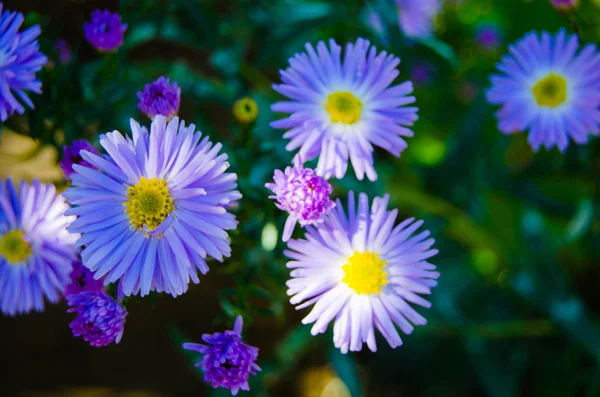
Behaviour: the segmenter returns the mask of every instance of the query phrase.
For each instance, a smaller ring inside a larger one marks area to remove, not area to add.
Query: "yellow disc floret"
[[[142,230],[145,224],[149,230],[152,230],[159,226],[174,208],[171,196],[164,180],[155,178],[149,179],[142,177],[138,183],[128,188],[128,200],[124,203],[125,211],[129,217],[131,225]]]
[[[567,100],[567,80],[562,75],[551,73],[538,81],[532,88],[533,94],[538,105],[543,106],[547,106],[553,108],[562,104]]]
[[[328,95],[325,107],[331,118],[331,122],[339,122],[347,124],[352,124],[358,121],[361,115],[362,102],[350,92],[342,92],[338,91]]]
[[[31,245],[24,239],[24,231],[20,230],[11,230],[0,237],[0,256],[3,256],[10,264],[14,264],[25,261],[32,253]]]
[[[248,97],[244,97],[236,101],[233,108],[233,114],[236,119],[240,122],[245,124],[249,124],[255,121],[258,115],[259,109],[258,104],[252,98]]]
[[[342,268],[344,272],[344,277],[342,281],[346,283],[352,290],[358,294],[371,294],[380,293],[383,286],[388,285],[387,272],[383,269],[388,262],[381,260],[378,254],[367,251],[364,252],[356,252],[348,258],[347,262]]]

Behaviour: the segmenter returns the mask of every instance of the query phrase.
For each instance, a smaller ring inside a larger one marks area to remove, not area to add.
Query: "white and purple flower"
[[[69,234],[66,229],[67,225],[75,219],[71,216],[64,216],[69,207],[62,196],[57,195],[54,185],[34,181],[30,184],[24,181],[16,185],[10,179],[0,182],[0,308],[3,313],[10,316],[27,313],[33,310],[44,311],[44,300],[54,303],[58,302],[70,281],[70,274],[73,262],[77,257],[77,250],[74,244],[78,237],[78,234]]]
[[[75,206],[69,213],[78,217],[69,227],[69,231],[82,234],[78,244],[85,247],[81,253],[82,263],[93,272],[96,278],[105,277],[105,285],[119,281],[119,292],[126,296],[134,294],[148,295],[150,291],[166,292],[174,296],[180,295],[187,291],[189,282],[199,283],[198,271],[204,274],[209,270],[206,260],[209,256],[221,261],[231,253],[227,231],[237,228],[235,216],[226,210],[242,196],[236,189],[236,174],[225,172],[229,167],[226,154],[219,154],[221,144],[214,145],[191,125],[187,126],[175,116],[167,125],[166,118],[160,114],[152,120],[150,131],[131,119],[132,137],[126,137],[117,131],[100,136],[100,144],[109,156],[100,156],[84,150],[79,153],[94,169],[79,165],[73,165],[75,173],[71,175],[72,185],[63,195]]]
[[[289,60],[290,67],[280,72],[283,84],[277,84],[272,87],[291,100],[274,103],[271,109],[276,112],[290,113],[289,117],[271,123],[274,128],[288,129],[284,136],[290,140],[286,148],[290,151],[299,149],[294,161],[301,164],[318,157],[316,172],[318,176],[342,178],[345,174],[350,160],[358,179],[363,179],[365,175],[372,181],[378,179],[373,164],[374,144],[397,156],[408,146],[402,137],[412,136],[413,132],[409,128],[417,118],[417,108],[404,106],[415,102],[412,83],[406,82],[391,86],[399,74],[397,67],[400,62],[398,58],[384,51],[379,53],[367,40],[359,39],[354,43],[347,43],[342,57],[342,48],[331,38],[328,47],[320,41],[315,48],[307,42],[306,53],[297,54]]]
[[[291,259],[286,266],[291,269],[291,278],[287,283],[291,303],[297,305],[297,309],[313,306],[311,312],[301,321],[305,324],[314,323],[310,332],[314,335],[325,332],[330,322],[334,320],[333,333],[334,345],[344,353],[351,351],[360,351],[365,342],[371,351],[376,351],[375,328],[380,331],[392,348],[402,345],[396,326],[406,334],[410,334],[414,329],[413,325],[426,325],[426,319],[412,308],[411,303],[427,308],[432,305],[420,295],[428,295],[437,284],[438,273],[428,259],[437,254],[437,250],[431,248],[434,243],[427,230],[412,236],[424,222],[408,219],[396,225],[397,210],[387,211],[389,196],[375,198],[370,209],[367,194],[360,193],[356,204],[354,195],[351,191],[348,197],[348,211],[347,215],[339,199],[335,209],[325,219],[324,223],[307,227],[305,238],[288,242],[289,249],[284,254]]]
[[[578,144],[587,144],[590,135],[600,135],[600,54],[594,44],[588,44],[578,53],[579,45],[577,34],[567,35],[564,29],[553,35],[547,32],[538,33],[534,32],[529,33],[509,47],[509,52],[498,65],[499,74],[494,74],[490,77],[491,87],[487,92],[487,99],[492,104],[501,106],[497,114],[499,130],[506,135],[528,130],[530,144],[535,152],[543,145],[548,149],[557,146],[563,153],[567,148],[571,139]]]

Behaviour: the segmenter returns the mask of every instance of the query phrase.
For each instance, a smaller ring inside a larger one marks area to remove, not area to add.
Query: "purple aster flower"
[[[137,96],[139,100],[138,108],[151,119],[158,115],[162,115],[169,119],[178,114],[180,102],[181,91],[176,82],[169,86],[169,79],[164,77],[159,77],[156,81],[145,85],[143,92],[138,92]]]
[[[297,222],[304,226],[322,222],[325,214],[335,207],[335,203],[329,198],[332,192],[332,186],[324,179],[316,175],[315,171],[309,168],[303,168],[300,166],[287,167],[284,172],[275,169],[274,178],[274,183],[268,183],[264,186],[276,193],[268,198],[276,200],[276,207],[283,211],[287,211],[289,215],[285,224],[283,235],[283,241],[288,241],[292,234]]]
[[[486,24],[487,25],[482,25],[477,28],[475,34],[475,39],[478,45],[482,48],[486,50],[494,50],[501,45],[502,41],[502,35],[498,27],[494,25]]]
[[[336,204],[328,197],[333,190],[329,182],[317,175],[313,169],[297,166],[293,167],[287,167],[284,173],[276,169],[273,179],[276,183],[268,183],[264,185],[269,189],[276,193],[268,198],[278,201],[275,204],[280,210],[290,212],[283,231],[283,241],[288,241],[292,235],[296,226],[296,222],[300,222],[300,226],[312,225],[323,222],[323,218]]]
[[[68,178],[74,173],[73,166],[75,164],[90,168],[95,168],[81,157],[80,151],[85,150],[95,154],[99,154],[98,150],[90,143],[85,140],[76,140],[70,145],[63,145],[63,157],[60,162],[60,166],[66,178]]]
[[[59,302],[62,293],[69,282],[69,276],[77,251],[74,244],[79,236],[67,233],[66,227],[75,217],[64,216],[68,206],[62,196],[56,194],[56,188],[51,184],[42,184],[38,181],[33,181],[30,185],[22,180],[16,187],[11,179],[0,181],[0,309],[4,314],[12,316],[18,313],[27,313],[32,310],[43,311],[45,299],[52,303]]]
[[[428,308],[432,305],[418,294],[431,294],[431,288],[437,285],[439,274],[427,260],[437,254],[437,250],[431,248],[434,242],[427,230],[411,236],[424,223],[410,218],[395,226],[398,210],[387,211],[389,196],[374,198],[370,211],[368,196],[361,192],[356,205],[354,193],[350,192],[348,198],[348,216],[339,200],[335,209],[326,218],[324,223],[307,227],[306,239],[288,241],[289,250],[284,253],[293,260],[286,265],[292,269],[291,278],[287,283],[291,303],[299,309],[314,305],[310,313],[301,321],[305,324],[314,323],[311,331],[313,335],[325,332],[330,322],[334,320],[333,335],[334,345],[344,353],[348,351],[360,351],[365,342],[371,351],[376,351],[375,328],[379,330],[392,348],[400,346],[402,342],[395,325],[408,335],[413,331],[413,325],[425,325],[427,320],[411,307],[410,303]]]
[[[550,0],[551,4],[557,9],[561,11],[567,11],[572,9],[578,6],[579,2],[579,0]]]
[[[4,122],[15,112],[23,114],[25,109],[21,102],[25,103],[30,108],[35,108],[27,92],[41,93],[42,83],[37,79],[36,74],[47,62],[47,57],[39,51],[39,45],[36,39],[41,32],[39,25],[31,27],[22,32],[18,31],[24,20],[24,16],[20,13],[3,10],[3,5],[0,1],[0,121]]]
[[[433,18],[441,11],[441,0],[395,0],[398,10],[398,19],[399,25],[403,32],[408,36],[421,38],[426,37],[431,35],[433,31]]]
[[[255,375],[257,371],[262,371],[255,362],[258,356],[259,349],[244,343],[241,335],[243,323],[242,316],[237,316],[233,330],[227,330],[222,333],[206,334],[202,335],[202,339],[207,345],[191,343],[182,344],[184,349],[198,352],[203,355],[202,360],[195,365],[201,366],[205,374],[205,382],[210,382],[214,388],[220,387],[229,389],[234,396],[241,390],[249,391],[248,379],[250,375]]]
[[[341,179],[345,174],[350,159],[358,179],[363,179],[365,174],[372,181],[378,179],[373,164],[373,144],[397,156],[408,146],[402,136],[412,136],[413,132],[405,127],[412,126],[417,117],[417,107],[403,107],[416,101],[414,96],[409,96],[413,90],[411,81],[389,87],[399,74],[397,67],[400,62],[398,58],[384,51],[379,53],[367,40],[359,39],[354,43],[348,43],[342,58],[342,47],[330,38],[329,50],[323,41],[318,43],[315,50],[311,44],[306,44],[307,53],[297,54],[289,60],[291,66],[281,73],[283,84],[273,85],[274,89],[291,99],[273,104],[271,109],[276,112],[292,113],[289,117],[270,123],[275,128],[289,129],[283,137],[291,139],[286,148],[291,151],[300,148],[294,160],[301,164],[314,158],[319,158],[316,170],[317,175],[327,178],[334,176]]]
[[[548,149],[557,146],[563,153],[569,145],[569,138],[579,145],[587,143],[590,135],[600,135],[600,56],[595,45],[588,44],[578,53],[579,44],[577,35],[567,35],[564,29],[553,36],[547,32],[538,33],[534,32],[528,33],[514,45],[509,46],[509,54],[504,56],[497,67],[501,73],[491,75],[491,87],[487,92],[488,102],[502,106],[497,113],[499,130],[506,135],[529,129],[529,142],[535,152],[543,145]]]
[[[72,52],[70,47],[67,42],[63,39],[57,39],[54,47],[58,54],[60,63],[65,64],[70,62],[72,58]]]
[[[70,274],[70,284],[66,287],[63,295],[66,297],[70,295],[77,294],[87,291],[96,292],[105,292],[105,287],[102,279],[95,280],[93,273],[89,269],[85,268],[79,260],[76,260],[73,264],[72,270]]]
[[[424,85],[430,83],[433,78],[435,71],[434,66],[430,62],[422,61],[416,61],[411,70],[411,80],[417,85]]]
[[[102,347],[114,343],[118,344],[123,336],[124,329],[127,312],[123,305],[104,292],[86,291],[78,294],[70,295],[66,297],[69,307],[68,312],[77,314],[76,318],[69,324],[75,337],[81,337],[92,346],[97,347]]]
[[[102,11],[98,9],[91,13],[91,22],[84,24],[84,32],[86,40],[98,50],[104,52],[109,52],[115,50],[120,47],[123,43],[124,34],[127,28],[127,24],[121,24],[121,16],[117,13],[111,13],[107,10]]]
[[[126,137],[117,131],[100,136],[100,143],[109,156],[103,157],[82,149],[81,156],[96,169],[73,165],[75,173],[71,175],[72,185],[63,195],[75,206],[69,213],[78,217],[69,227],[69,231],[83,234],[77,245],[85,246],[81,254],[83,265],[92,271],[96,278],[106,277],[106,284],[118,281],[120,290],[125,297],[134,294],[148,295],[150,291],[164,292],[177,296],[187,291],[189,282],[199,283],[198,271],[204,274],[209,270],[205,259],[209,256],[221,261],[232,252],[226,231],[237,228],[235,216],[226,209],[242,196],[236,189],[236,174],[226,172],[229,166],[226,154],[219,154],[221,144],[214,145],[191,125],[187,126],[175,116],[167,125],[165,116],[157,115],[148,129],[131,120],[132,137]]]

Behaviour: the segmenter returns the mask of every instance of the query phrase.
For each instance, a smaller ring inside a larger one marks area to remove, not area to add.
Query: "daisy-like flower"
[[[63,157],[59,164],[63,173],[66,178],[69,178],[74,172],[72,166],[76,164],[90,168],[94,167],[81,157],[80,151],[85,150],[95,154],[99,154],[98,150],[90,143],[85,140],[76,140],[70,145],[63,145]]]
[[[98,50],[102,52],[108,52],[113,51],[122,46],[125,32],[127,28],[127,24],[122,24],[120,15],[117,13],[112,13],[107,10],[102,11],[98,9],[91,12],[91,22],[84,24],[84,34],[87,41]]]
[[[365,342],[371,351],[376,351],[375,328],[380,331],[392,348],[402,345],[395,324],[406,334],[413,332],[413,325],[425,325],[427,320],[411,307],[410,303],[428,308],[431,304],[418,294],[430,294],[432,287],[436,286],[439,274],[427,260],[436,254],[437,250],[431,248],[434,242],[427,230],[411,236],[424,222],[407,219],[394,227],[398,210],[387,211],[389,196],[374,199],[370,211],[367,194],[359,193],[357,206],[354,194],[350,192],[348,198],[348,212],[347,216],[340,201],[323,224],[307,227],[306,239],[290,240],[285,255],[292,259],[286,266],[292,269],[291,278],[287,283],[291,303],[299,309],[314,305],[310,313],[302,320],[304,324],[314,323],[311,331],[313,335],[325,332],[330,322],[334,320],[333,335],[334,345],[344,353],[351,351],[360,351]]]
[[[227,330],[222,333],[205,334],[201,337],[207,345],[191,343],[182,344],[184,349],[199,352],[204,356],[196,366],[201,366],[205,374],[205,382],[212,384],[213,388],[221,387],[229,389],[234,396],[241,390],[249,391],[248,379],[250,375],[255,375],[257,371],[261,371],[260,367],[255,363],[258,356],[259,349],[244,343],[241,336],[243,324],[242,316],[237,316],[233,330]]]
[[[190,281],[199,282],[197,272],[206,273],[209,269],[206,263],[207,255],[222,261],[224,256],[230,256],[230,247],[226,230],[236,229],[237,224],[234,215],[227,212],[227,208],[242,196],[236,189],[236,175],[228,172],[227,154],[219,154],[222,145],[212,143],[191,125],[187,126],[175,116],[167,125],[165,116],[157,115],[152,122],[150,131],[131,120],[132,137],[125,137],[117,131],[100,136],[100,144],[108,154],[107,159],[82,149],[81,156],[96,169],[73,165],[75,172],[71,177],[72,185],[63,195],[75,206],[69,213],[78,217],[69,227],[69,231],[82,234],[78,244],[86,247],[81,253],[82,263],[99,278],[106,276],[105,284],[120,281],[120,291],[126,296],[141,293],[142,297],[152,291],[165,292],[176,296],[186,292]]]
[[[33,109],[34,105],[30,99],[27,92],[41,93],[42,83],[37,79],[36,74],[47,62],[47,57],[39,51],[39,46],[37,38],[41,32],[39,25],[31,27],[22,32],[19,31],[25,17],[20,13],[3,10],[3,5],[0,1],[0,119],[3,123],[15,112],[23,115],[25,108],[21,102]]]
[[[395,0],[398,10],[398,22],[400,27],[405,34],[410,37],[415,37],[422,38],[430,36],[433,31],[433,18],[441,11],[441,0]]]
[[[354,43],[348,43],[342,60],[342,48],[331,38],[329,48],[321,41],[314,49],[312,45],[306,44],[307,53],[297,54],[289,60],[290,67],[281,73],[283,83],[272,87],[292,100],[278,102],[272,105],[272,111],[290,113],[289,117],[271,123],[274,128],[290,129],[283,136],[291,139],[286,148],[290,151],[300,148],[295,160],[301,163],[319,157],[316,172],[318,176],[342,178],[346,172],[349,159],[352,163],[357,178],[363,180],[365,173],[370,180],[376,180],[377,175],[373,166],[373,145],[378,146],[397,156],[408,146],[401,136],[412,136],[413,132],[405,127],[412,126],[417,117],[417,108],[402,106],[415,102],[415,98],[409,95],[414,90],[411,81],[389,87],[399,74],[397,67],[400,59],[384,51],[379,53],[367,40],[359,39]]]
[[[77,313],[76,318],[69,324],[75,337],[81,337],[92,346],[97,347],[102,347],[114,343],[118,344],[123,336],[124,329],[127,312],[121,303],[115,300],[108,293],[87,291],[78,294],[70,295],[66,297],[69,306],[68,313]]]
[[[100,279],[95,279],[93,274],[90,270],[83,266],[79,259],[72,263],[74,264],[70,276],[70,282],[65,289],[63,294],[65,297],[87,291],[98,292],[105,292],[104,280]]]
[[[487,93],[488,102],[502,106],[497,113],[499,131],[505,134],[511,134],[529,129],[529,142],[535,152],[543,145],[548,149],[557,146],[563,153],[569,145],[569,138],[578,144],[586,144],[590,135],[600,135],[600,56],[594,44],[588,44],[578,53],[578,39],[576,35],[567,35],[563,29],[553,36],[546,31],[540,35],[535,32],[528,33],[514,45],[509,46],[509,55],[505,55],[497,67],[501,73],[490,76],[491,86]]]
[[[151,119],[158,115],[162,115],[169,119],[178,114],[180,104],[181,90],[175,81],[171,86],[169,83],[169,79],[164,77],[159,77],[156,81],[145,85],[143,92],[138,92],[137,96],[139,100],[137,107]]]
[[[9,178],[6,182],[0,181],[0,309],[4,314],[12,316],[18,313],[27,313],[31,310],[44,311],[44,298],[53,304],[59,301],[63,291],[69,282],[69,276],[77,251],[74,244],[79,236],[67,233],[66,226],[75,218],[64,216],[68,206],[52,184],[41,184],[38,180],[30,184],[22,181],[16,186]]]
[[[274,178],[274,183],[267,183],[265,186],[275,194],[268,198],[277,200],[276,205],[280,210],[290,213],[285,224],[282,241],[288,241],[292,234],[296,224],[299,222],[302,227],[322,222],[325,215],[335,207],[335,203],[330,198],[333,189],[329,183],[324,179],[315,174],[314,170],[297,166],[292,167],[287,167],[284,172],[275,169]]]

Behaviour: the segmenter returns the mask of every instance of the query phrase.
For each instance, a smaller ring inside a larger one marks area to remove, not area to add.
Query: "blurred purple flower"
[[[424,38],[431,35],[433,31],[433,18],[440,12],[442,5],[440,0],[395,0],[398,10],[398,20],[400,27],[405,34],[410,37]]]
[[[143,92],[138,92],[137,96],[139,100],[137,107],[151,119],[158,115],[162,115],[169,119],[178,114],[180,103],[181,89],[178,87],[176,82],[169,86],[169,79],[164,77],[160,77],[155,81],[145,85]]]
[[[292,234],[297,222],[302,226],[310,225],[322,222],[324,215],[331,211],[336,205],[329,197],[332,192],[332,187],[326,180],[321,177],[316,175],[315,171],[309,168],[303,168],[300,166],[287,167],[284,172],[275,169],[274,180],[275,183],[268,183],[264,186],[276,193],[268,198],[277,200],[276,207],[283,211],[287,211],[289,215],[285,224],[283,235],[283,241],[288,241]]]
[[[114,342],[118,344],[123,336],[124,329],[127,312],[121,303],[115,300],[108,294],[101,292],[96,292],[88,291],[77,294],[66,296],[69,307],[68,312],[77,314],[76,318],[69,324],[75,337],[81,337],[92,346],[97,347],[102,347]]]
[[[571,9],[577,7],[579,3],[579,0],[550,0],[551,4],[557,9],[562,11],[566,11]]]
[[[36,74],[48,60],[46,56],[39,51],[39,45],[36,39],[41,32],[39,25],[35,25],[21,32],[19,30],[24,20],[23,14],[2,9],[3,5],[0,1],[0,121],[4,122],[15,112],[23,114],[25,109],[21,102],[25,103],[30,108],[35,108],[27,92],[41,93],[42,84],[37,78]]]
[[[70,274],[71,283],[66,288],[63,294],[65,297],[87,291],[94,292],[103,292],[106,290],[102,279],[96,280],[92,272],[83,266],[80,260],[73,262],[73,268]]]
[[[58,53],[60,63],[65,64],[70,62],[72,58],[72,52],[70,47],[68,43],[63,39],[57,39],[54,46],[55,49]]]
[[[85,140],[76,140],[70,145],[63,145],[63,157],[59,164],[67,180],[74,173],[73,166],[75,164],[94,169],[95,167],[82,158],[80,151],[84,150],[94,154],[99,154],[98,150],[90,143]]]
[[[433,79],[435,70],[433,65],[431,63],[424,61],[416,61],[413,65],[411,72],[411,79],[415,85],[424,85],[429,83]]]
[[[478,45],[482,48],[486,50],[494,50],[502,44],[502,35],[500,30],[497,26],[489,24],[479,26],[476,30],[475,35],[475,39]]]
[[[75,219],[71,216],[65,216],[65,212],[69,207],[62,196],[57,195],[55,186],[51,184],[43,184],[35,179],[31,184],[23,181],[15,185],[10,178],[5,181],[0,181],[0,308],[3,313],[10,316],[18,314],[44,310],[44,300],[54,303],[59,301],[65,288],[69,283],[69,274],[72,262],[76,259],[77,249],[74,244],[79,235],[67,233],[66,226]]]
[[[121,16],[117,13],[111,13],[107,10],[102,11],[97,9],[91,13],[91,22],[84,24],[84,32],[86,40],[97,49],[100,51],[107,52],[115,50],[120,47],[123,43],[124,34],[127,28],[127,24],[121,24]]]
[[[184,349],[198,352],[203,355],[202,360],[195,365],[201,366],[205,374],[204,381],[212,383],[213,388],[221,387],[229,389],[234,396],[241,390],[249,391],[248,379],[250,375],[255,375],[257,371],[262,371],[255,362],[258,356],[259,349],[244,343],[241,336],[243,323],[242,316],[237,316],[233,330],[227,330],[222,333],[206,334],[202,335],[203,340],[207,345],[192,343],[183,344]]]
[[[529,142],[535,152],[543,145],[548,149],[557,146],[562,153],[567,149],[570,139],[579,144],[587,143],[590,135],[600,136],[600,54],[594,44],[588,44],[579,52],[579,43],[577,34],[567,35],[566,30],[562,29],[554,35],[545,31],[540,34],[536,32],[528,33],[514,44],[509,46],[509,54],[505,55],[497,66],[500,73],[490,75],[491,87],[487,92],[487,99],[492,104],[501,106],[497,114],[499,130],[506,135],[522,131],[529,130]]]

